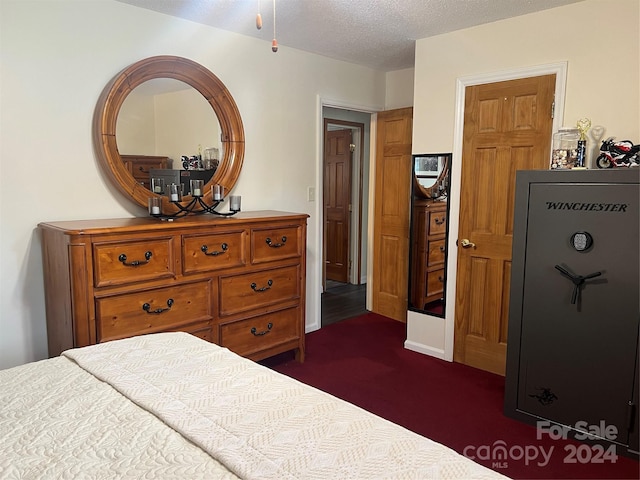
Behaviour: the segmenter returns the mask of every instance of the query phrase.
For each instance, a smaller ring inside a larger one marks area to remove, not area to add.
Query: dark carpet
[[[503,413],[504,377],[456,363],[448,362],[407,350],[403,346],[406,336],[406,324],[372,313],[363,315],[332,324],[306,336],[306,361],[302,364],[295,362],[291,354],[283,354],[261,362],[271,368],[343,399],[469,456],[478,462],[507,476],[518,479],[640,479],[639,461],[626,457],[604,458],[576,441],[552,440],[545,435],[540,441],[536,437],[536,428],[506,417]],[[577,448],[582,455],[575,455]]]

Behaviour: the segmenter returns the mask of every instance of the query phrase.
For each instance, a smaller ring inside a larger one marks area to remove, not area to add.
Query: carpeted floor
[[[504,377],[455,363],[447,362],[404,349],[405,324],[375,314],[369,313],[333,324],[306,336],[306,362],[300,365],[288,354],[277,356],[262,363],[278,371],[337,396],[450,447],[503,474],[518,479],[640,479],[639,462],[626,457],[596,459],[596,453],[576,442],[552,440],[546,436],[538,441],[535,428],[503,416]],[[500,457],[500,447],[506,448],[507,457]],[[580,448],[583,456],[570,455]]]

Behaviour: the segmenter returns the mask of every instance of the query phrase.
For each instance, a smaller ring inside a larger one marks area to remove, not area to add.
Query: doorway
[[[323,147],[322,158],[323,186],[320,200],[322,204],[322,272],[321,327],[366,312],[366,278],[367,274],[369,170],[371,113],[323,106]]]

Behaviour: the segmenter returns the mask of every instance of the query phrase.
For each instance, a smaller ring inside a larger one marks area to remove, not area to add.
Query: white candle
[[[150,215],[160,215],[161,213],[161,205],[162,201],[160,197],[150,197],[148,200],[148,204],[149,208],[148,210]]]
[[[219,201],[223,200],[223,186],[217,184],[213,186],[213,198],[215,201]]]
[[[177,193],[172,193],[170,196],[170,200],[173,202],[177,202],[179,199],[179,197]]]
[[[241,196],[230,196],[230,211],[235,212],[237,212],[241,210]]]
[[[201,190],[199,188],[195,188],[193,192],[193,196],[201,196]]]

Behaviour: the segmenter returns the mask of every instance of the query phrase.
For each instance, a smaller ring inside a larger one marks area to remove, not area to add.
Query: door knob
[[[467,239],[462,239],[460,243],[463,248],[475,248],[476,246],[476,244],[471,242]]]

